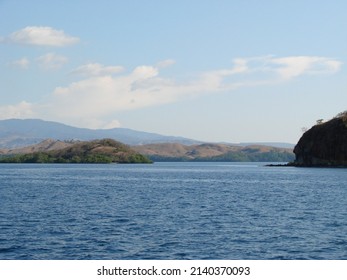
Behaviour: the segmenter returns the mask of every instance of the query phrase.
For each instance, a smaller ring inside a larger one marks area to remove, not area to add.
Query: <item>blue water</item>
[[[152,165],[45,165],[24,164],[0,165],[0,259],[347,259],[347,169],[322,169],[265,167],[261,164],[207,163],[156,163]]]

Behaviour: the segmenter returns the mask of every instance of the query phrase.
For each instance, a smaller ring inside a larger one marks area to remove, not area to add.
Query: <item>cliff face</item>
[[[347,167],[347,119],[345,115],[333,119],[325,123],[320,124],[313,126],[309,131],[305,132],[294,149],[294,151],[296,158],[294,162],[294,166],[304,166],[313,167],[317,166],[336,167]]]

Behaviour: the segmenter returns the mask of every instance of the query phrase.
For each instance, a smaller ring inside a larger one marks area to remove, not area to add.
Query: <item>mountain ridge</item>
[[[136,145],[152,143],[167,142],[177,142],[187,144],[192,144],[201,143],[201,141],[181,137],[160,135],[161,134],[138,131],[126,128],[100,129],[79,128],[52,121],[46,121],[38,119],[9,119],[5,120],[0,120],[0,148],[14,148],[23,147],[39,143],[46,139],[51,138],[57,140],[76,140],[87,141],[105,138],[110,138],[129,145]]]
[[[207,142],[176,136],[168,136],[155,133],[145,132],[135,130],[126,128],[100,129],[79,128],[57,122],[38,119],[7,119],[5,120],[0,120],[0,149],[13,149],[37,144],[47,139],[51,139],[65,141],[75,140],[86,141],[105,138],[110,138],[129,145],[141,145],[159,143],[178,143],[186,145],[202,144]],[[293,144],[286,143],[270,142],[265,143],[259,142],[247,142],[238,144],[221,142],[217,144],[223,144],[239,146],[260,145],[264,145],[282,148],[294,148]]]

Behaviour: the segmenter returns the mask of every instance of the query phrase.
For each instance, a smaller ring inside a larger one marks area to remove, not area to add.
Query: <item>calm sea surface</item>
[[[156,163],[151,165],[46,165],[24,164],[0,165],[0,259],[347,259],[347,169],[270,168],[258,163]]]

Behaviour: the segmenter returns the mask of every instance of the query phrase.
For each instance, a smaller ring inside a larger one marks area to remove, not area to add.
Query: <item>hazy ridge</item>
[[[202,142],[182,137],[166,136],[154,133],[143,132],[125,128],[101,129],[93,129],[79,128],[55,122],[47,121],[36,119],[9,119],[0,121],[0,148],[5,148],[9,149],[14,148],[23,147],[39,143],[49,138],[62,141],[69,140],[75,140],[88,141],[98,139],[108,138],[116,140],[129,145],[136,145],[152,143],[173,142],[188,144],[196,144]]]
[[[94,130],[69,126],[59,123],[40,120],[25,120],[12,119],[0,121],[0,154],[4,155],[27,154],[42,152],[47,153],[47,152],[63,150],[81,141],[90,141],[100,139],[108,138],[131,146],[133,150],[140,154],[144,155],[155,161],[281,161],[283,162],[292,161],[294,157],[291,144],[283,143],[243,143],[239,144],[219,143],[206,143],[182,137],[174,137],[122,128]]]

